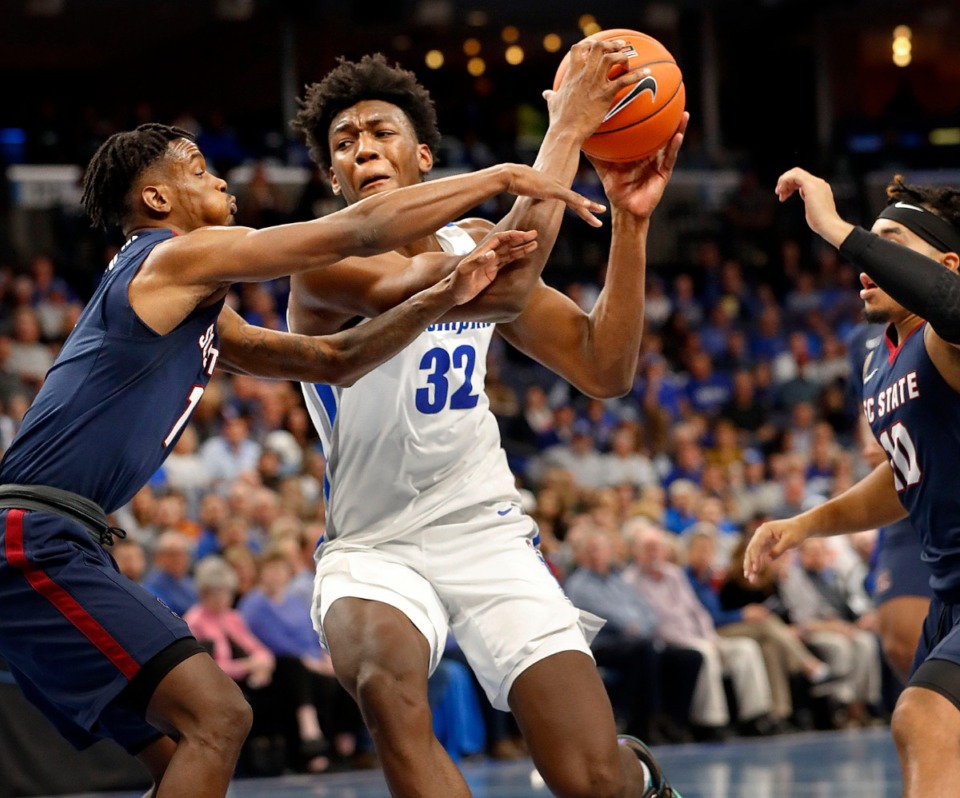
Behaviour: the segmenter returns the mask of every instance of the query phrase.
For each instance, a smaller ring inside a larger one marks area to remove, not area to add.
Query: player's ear
[[[140,195],[141,200],[149,211],[155,213],[165,214],[170,212],[172,208],[168,187],[161,183],[147,184],[141,188]]]
[[[429,145],[425,144],[418,144],[418,165],[421,175],[424,175],[430,171],[434,164],[434,159],[431,151]]]
[[[949,252],[944,254],[941,259],[941,263],[953,272],[957,272],[960,267],[960,254],[953,252]]]
[[[332,190],[335,196],[341,196],[342,190],[339,181],[332,167],[331,167],[329,171],[329,179]]]

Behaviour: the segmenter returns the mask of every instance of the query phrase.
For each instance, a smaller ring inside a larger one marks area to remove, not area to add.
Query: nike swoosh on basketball
[[[603,120],[604,124],[606,122],[637,98],[644,91],[649,90],[652,94],[651,100],[655,100],[658,88],[657,80],[651,75],[647,75],[641,80],[618,102],[608,111]]]
[[[865,384],[877,373],[878,369],[879,368],[874,368],[863,380],[864,384]]]

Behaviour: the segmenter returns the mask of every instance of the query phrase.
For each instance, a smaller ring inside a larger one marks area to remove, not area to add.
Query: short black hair
[[[893,180],[886,188],[888,206],[899,201],[903,201],[922,206],[960,230],[960,189],[952,187],[909,184],[905,182],[903,176],[898,174],[894,176]]]
[[[363,56],[359,62],[351,62],[340,56],[337,66],[319,82],[308,85],[299,111],[290,124],[292,128],[304,135],[312,159],[327,173],[331,164],[328,141],[329,128],[335,116],[344,110],[364,100],[381,100],[398,106],[409,119],[420,143],[427,144],[434,152],[439,144],[440,138],[435,107],[428,90],[419,83],[413,72],[404,69],[398,64],[391,66],[382,53]]]
[[[193,134],[180,128],[156,123],[148,123],[139,126],[134,130],[113,134],[100,146],[90,161],[83,177],[83,191],[81,202],[94,227],[105,228],[122,225],[131,211],[129,204],[129,194],[138,177],[167,153],[169,142],[182,138],[194,141]]]

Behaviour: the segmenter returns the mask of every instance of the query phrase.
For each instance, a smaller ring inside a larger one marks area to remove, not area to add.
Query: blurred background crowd
[[[91,230],[76,204],[82,166],[107,134],[155,119],[185,126],[239,199],[238,223],[257,227],[324,216],[340,206],[283,125],[300,81],[319,79],[335,55],[381,50],[415,71],[434,93],[444,136],[438,157],[440,175],[507,160],[532,161],[546,122],[540,95],[563,51],[594,25],[633,27],[656,34],[672,49],[685,73],[693,119],[675,177],[653,222],[642,350],[633,388],[620,400],[591,400],[498,339],[491,348],[486,390],[526,506],[539,525],[544,560],[578,606],[610,619],[593,648],[623,728],[656,743],[885,722],[900,687],[880,657],[870,599],[875,532],[808,544],[770,569],[759,586],[745,583],[739,568],[746,539],[764,519],[790,516],[844,490],[868,471],[851,374],[862,356],[849,342],[861,320],[857,273],[808,231],[798,202],[779,205],[772,191],[777,172],[799,163],[833,179],[843,214],[869,226],[886,182],[898,171],[915,181],[960,182],[960,174],[944,170],[960,150],[960,59],[941,45],[960,25],[956,8],[939,3],[650,3],[626,15],[599,2],[558,24],[543,3],[518,11],[449,1],[365,3],[362,32],[355,12],[326,10],[324,4],[235,0],[135,13],[107,0],[93,0],[138,36],[137,45],[31,51],[30,40],[63,41],[80,16],[71,0],[29,0],[4,13],[21,37],[0,50],[0,67],[15,61],[43,87],[0,110],[0,451],[5,449],[96,281],[123,240]],[[184,616],[226,671],[244,686],[256,713],[243,767],[258,774],[362,765],[370,749],[358,712],[336,681],[309,620],[314,549],[324,530],[323,455],[296,384],[215,375],[175,451],[157,474],[113,520],[129,534],[112,549],[120,567]],[[435,728],[452,756],[523,754],[512,719],[487,707],[452,641],[431,686]],[[602,285],[609,233],[567,218],[544,277],[589,311]],[[284,330],[288,282],[238,286],[227,300],[251,323]],[[208,44],[183,63],[122,68],[146,49],[171,33]],[[516,70],[493,59],[510,42],[533,42]],[[780,89],[758,96],[757,70],[773,64]],[[586,162],[574,184],[585,195],[603,192]],[[495,220],[507,206],[498,199],[476,211]],[[916,63],[897,64],[897,31]],[[472,49],[488,57],[482,69],[470,63]],[[759,33],[751,49],[733,47]]]

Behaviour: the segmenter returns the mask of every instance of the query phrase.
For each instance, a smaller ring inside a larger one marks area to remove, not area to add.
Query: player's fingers
[[[536,230],[524,231],[511,230],[497,233],[492,236],[478,248],[475,252],[481,249],[489,249],[497,260],[513,261],[536,248],[536,239],[538,234]],[[484,263],[488,262],[485,258]]]
[[[506,265],[520,259],[524,258],[538,248],[538,241],[532,241],[522,245],[512,247],[501,253],[498,252],[498,268]]]
[[[626,41],[621,38],[616,39],[602,40],[596,40],[592,41],[591,53],[596,53],[600,55],[609,54],[613,54],[621,52],[626,46]]]
[[[793,169],[781,176],[778,180],[775,191],[781,201],[792,195],[801,185]]]
[[[634,70],[620,75],[607,81],[607,87],[610,92],[614,93],[618,92],[647,78],[649,74],[644,74],[644,70]]]
[[[602,222],[589,208],[582,206],[577,206],[571,205],[570,207],[576,212],[578,216],[592,226],[597,228],[602,227]],[[601,210],[606,210],[604,206],[600,206]]]
[[[778,558],[788,550],[793,545],[787,535],[782,535],[770,546],[768,554],[770,559],[774,560]]]
[[[621,40],[596,41],[587,39],[572,46],[570,68],[574,69],[596,63],[608,52],[619,50],[625,43]],[[616,46],[618,42],[620,47]]]
[[[618,50],[610,52],[604,53],[601,60],[603,68],[610,69],[616,66],[626,66],[629,61],[629,55],[621,50]]]
[[[500,231],[492,235],[482,246],[490,245],[494,247],[503,246],[513,246],[522,245],[537,238],[538,236],[538,231],[534,229],[525,231],[521,230],[514,230]]]
[[[684,134],[678,131],[667,144],[664,150],[663,161],[662,160],[663,168],[670,173],[674,167],[681,147],[684,139]]]
[[[598,227],[602,226],[602,222],[593,214],[606,212],[606,206],[589,199],[570,189],[561,187],[549,198],[560,199],[583,219],[593,226]]]

